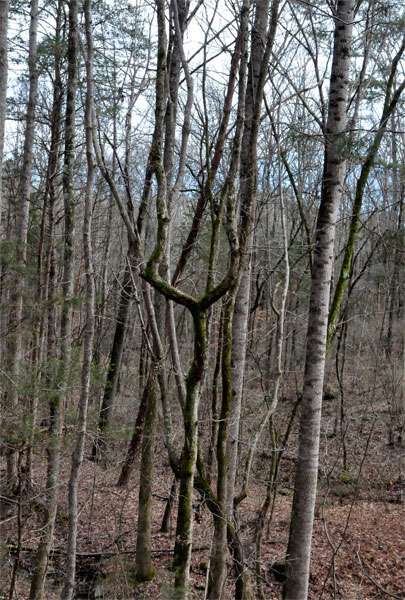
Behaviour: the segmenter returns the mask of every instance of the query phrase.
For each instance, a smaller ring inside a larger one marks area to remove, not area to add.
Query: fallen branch
[[[114,556],[135,554],[137,550],[123,550],[121,551],[107,551],[93,552],[77,552],[76,555],[77,559],[84,558],[91,558],[96,559],[109,558]],[[155,554],[170,554],[173,552],[173,548],[169,549],[152,549],[151,552]],[[66,550],[59,548],[55,548],[50,551],[50,554],[66,555]],[[197,552],[209,549],[210,545],[205,545],[203,546],[197,546],[192,548],[191,552]],[[7,544],[6,547],[11,554],[17,553],[17,546],[13,544]],[[21,552],[36,552],[36,548],[27,546],[21,546]]]
[[[17,518],[17,515],[12,515],[14,516],[11,516],[0,521],[0,526],[1,526],[5,523],[9,521]]]
[[[370,580],[381,593],[386,595],[397,600],[404,600],[404,597],[400,597],[387,591],[378,584],[367,572],[364,566],[358,550],[356,554],[357,554],[358,560],[363,574]]]

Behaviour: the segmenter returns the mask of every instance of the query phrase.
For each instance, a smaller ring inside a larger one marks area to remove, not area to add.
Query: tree
[[[217,600],[233,592],[237,599],[265,598],[270,586],[263,560],[279,560],[274,551],[278,528],[277,494],[293,484],[298,408],[303,403],[301,443],[289,549],[286,597],[306,597],[314,489],[330,491],[324,503],[325,531],[338,481],[359,479],[361,450],[372,401],[379,441],[388,425],[390,445],[373,454],[373,471],[379,451],[390,457],[372,481],[393,496],[401,470],[392,459],[403,434],[396,410],[403,401],[402,303],[403,197],[402,13],[399,3],[379,0],[309,3],[260,0],[229,3],[176,0],[80,3],[39,2],[37,69],[39,73],[25,265],[16,265],[26,114],[29,81],[19,61],[27,57],[29,14],[22,4],[13,4],[8,29],[9,84],[2,203],[1,336],[4,340],[1,410],[18,481],[13,490],[2,486],[5,568],[7,577],[8,552],[17,555],[8,581],[0,583],[0,595],[15,596],[25,539],[37,542],[30,597],[46,597],[53,573],[49,566],[60,556],[66,562],[63,598],[79,594],[80,564],[113,554],[114,580],[122,575],[129,597],[131,585],[143,580],[147,597],[157,561],[173,597],[190,598],[197,571],[190,574],[194,549],[207,566],[205,597]],[[155,546],[156,503],[168,495],[167,509],[177,506],[173,554],[169,566]],[[118,517],[104,482],[128,486],[114,491],[114,498],[137,501],[138,525],[125,527],[125,504]],[[346,586],[334,548],[322,595],[329,597],[329,580]],[[23,301],[20,323],[10,320],[16,276]],[[94,535],[105,513],[98,510],[101,487],[108,509],[102,540]],[[322,383],[329,395],[321,423],[318,465],[316,459]],[[14,381],[12,359],[17,333],[22,339],[18,377]],[[92,478],[91,510],[79,510]],[[208,549],[195,546],[197,526]],[[158,476],[169,464],[173,472],[167,479]],[[101,459],[82,464],[85,452]],[[106,572],[105,595],[113,594]],[[325,314],[330,318],[325,350]],[[306,357],[304,400],[300,397]],[[0,471],[7,473],[4,453]],[[16,389],[16,406],[9,405]],[[312,594],[320,580],[310,583]]]
[[[1,0],[0,5],[0,87],[0,224],[1,222],[1,214],[3,205],[2,200],[3,159],[4,143],[4,138],[6,115],[6,103],[7,83],[8,73],[7,50],[7,36],[8,22],[9,0]]]
[[[64,414],[64,405],[66,401],[71,354],[71,331],[73,284],[74,205],[73,178],[75,150],[75,118],[77,70],[78,33],[77,29],[78,7],[77,0],[71,0],[69,4],[69,31],[67,56],[68,60],[68,75],[66,95],[65,139],[63,176],[64,215],[65,227],[64,233],[63,290],[63,300],[60,329],[60,355],[52,392],[49,399],[49,418],[48,461],[45,508],[40,540],[37,551],[30,590],[30,600],[40,600],[43,596],[49,553],[52,541],[58,501],[58,483]],[[49,339],[51,352],[53,350],[52,333]],[[52,317],[49,324],[52,328]]]
[[[29,73],[29,90],[26,115],[23,162],[19,187],[19,192],[21,199],[18,216],[16,247],[16,263],[24,268],[27,258],[27,242],[33,160],[35,116],[38,86],[37,49],[38,14],[38,0],[31,0],[30,7],[29,49],[28,59]],[[10,352],[11,378],[12,384],[9,390],[9,403],[13,410],[17,409],[20,396],[19,386],[21,385],[23,357],[23,331],[22,326],[24,295],[24,289],[25,273],[16,272],[14,277],[13,306],[11,320],[18,325],[12,340]],[[13,436],[11,435],[8,442],[7,455],[7,468],[8,484],[12,487],[16,485],[17,467]],[[13,434],[18,438],[17,430]]]
[[[256,206],[257,180],[257,141],[265,82],[267,77],[268,65],[276,34],[279,6],[279,1],[272,2],[270,27],[266,32],[269,1],[255,3],[255,20],[252,30],[251,51],[246,92],[243,138],[241,147],[240,188],[240,245],[242,256],[248,255],[241,264],[236,283],[229,292],[224,313],[222,341],[222,404],[220,414],[217,447],[218,481],[217,486],[217,498],[222,511],[215,519],[215,530],[208,591],[208,597],[213,599],[221,597],[225,578],[227,525],[224,514],[230,519],[234,519],[234,491],[237,467],[239,429],[247,336],[251,279],[251,247],[254,233],[252,225]],[[241,599],[247,597],[243,560],[243,553],[236,550],[239,542],[235,537],[233,541],[237,576],[237,588],[236,597]],[[236,517],[236,529],[238,525]]]
[[[81,466],[83,459],[87,425],[87,413],[90,390],[90,382],[93,353],[93,348],[95,317],[95,294],[92,241],[92,220],[94,176],[95,170],[93,144],[94,115],[93,110],[93,83],[94,51],[92,29],[92,5],[91,0],[86,0],[84,7],[85,17],[86,43],[86,95],[85,118],[86,140],[87,173],[85,195],[83,236],[84,262],[86,277],[86,328],[84,342],[81,378],[81,390],[78,408],[79,413],[77,427],[77,434],[76,441],[72,456],[72,462],[69,483],[69,515],[66,572],[63,589],[61,596],[62,600],[70,600],[73,596],[75,576],[78,516],[78,490]]]
[[[357,181],[355,197],[347,242],[345,247],[344,256],[339,276],[331,304],[330,313],[328,321],[328,347],[331,341],[340,306],[346,285],[346,283],[350,276],[355,244],[358,232],[360,217],[365,189],[372,167],[374,163],[383,137],[390,119],[405,88],[405,80],[393,91],[397,69],[405,50],[405,35],[401,45],[393,60],[389,76],[386,87],[383,110],[378,127],[373,140],[369,147],[366,157],[362,165],[360,175]]]
[[[301,409],[298,460],[287,557],[288,565],[284,596],[286,600],[307,599],[313,522],[317,484],[321,410],[326,352],[327,326],[332,272],[336,217],[343,189],[346,167],[346,147],[345,140],[347,120],[347,102],[352,32],[355,2],[351,0],[339,0],[336,8],[333,59],[331,71],[327,121],[326,128],[324,165],[321,199],[317,220],[311,293],[309,311],[304,380]]]
[[[154,577],[155,571],[152,566],[151,557],[151,541],[152,497],[153,468],[157,407],[157,396],[158,390],[153,372],[152,371],[147,383],[147,399],[145,424],[143,433],[142,452],[140,471],[138,523],[136,553],[136,580],[140,582],[150,581]]]

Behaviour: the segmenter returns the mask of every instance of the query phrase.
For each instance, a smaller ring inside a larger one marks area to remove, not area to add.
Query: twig
[[[380,592],[388,596],[397,600],[404,600],[404,597],[400,597],[387,591],[383,588],[369,575],[364,567],[364,566],[359,553],[360,549],[360,545],[359,548],[357,552],[356,552],[360,566],[361,569],[363,573],[377,588]]]
[[[10,503],[18,505],[18,501],[12,499],[6,496],[0,495],[0,499],[5,500]]]
[[[14,516],[11,516],[2,520],[0,520],[0,526],[6,523],[7,522],[17,518],[17,515],[12,515]]]

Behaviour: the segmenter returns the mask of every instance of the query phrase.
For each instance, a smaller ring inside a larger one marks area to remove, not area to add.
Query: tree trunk
[[[187,377],[187,389],[184,416],[184,424],[185,438],[181,461],[180,475],[179,501],[176,532],[176,540],[173,558],[173,566],[175,573],[175,587],[180,599],[187,599],[189,593],[188,586],[192,539],[192,498],[194,479],[194,473],[197,455],[198,421],[198,409],[200,386],[203,376],[205,365],[206,349],[207,345],[205,329],[205,313],[198,312],[193,315],[195,340],[193,361]]]
[[[23,161],[19,190],[20,198],[17,229],[16,250],[16,264],[21,269],[25,269],[27,256],[27,239],[30,204],[35,122],[35,113],[38,89],[37,49],[38,9],[38,0],[32,0],[30,8],[29,53],[28,59],[29,73],[29,91],[26,120]],[[23,349],[23,332],[22,328],[24,287],[26,274],[24,270],[16,272],[13,284],[12,314],[11,318],[16,327],[10,347],[11,378],[14,384],[10,386],[8,401],[12,412],[16,411],[19,399],[22,373]],[[7,453],[7,481],[10,486],[14,486],[17,482],[17,470],[16,455],[13,446],[14,442],[13,437],[18,436],[17,429],[17,422],[14,430],[9,437]]]
[[[0,242],[2,239],[2,209],[3,205],[2,200],[2,180],[3,162],[4,140],[6,113],[6,100],[8,73],[7,48],[8,15],[9,9],[9,0],[0,0]]]
[[[38,397],[41,392],[41,369],[45,370],[46,389],[51,390],[55,385],[55,371],[52,365],[57,355],[56,330],[56,309],[55,300],[57,284],[56,280],[57,272],[57,263],[55,233],[55,213],[58,196],[58,172],[60,161],[62,110],[64,94],[61,76],[62,57],[59,43],[55,45],[55,55],[53,100],[51,118],[51,138],[47,170],[41,230],[41,237],[38,255],[38,282],[36,302],[38,307],[46,303],[48,309],[36,318],[38,322],[34,323],[33,356],[33,366],[36,382],[31,401],[32,420],[31,427],[31,438],[27,458],[27,480],[31,482],[32,456],[33,442],[35,434],[38,403]],[[62,0],[58,0],[55,24],[55,39],[58,40],[61,34]],[[46,363],[44,369],[43,360],[46,352]],[[52,452],[49,448],[48,457],[52,457]],[[54,435],[50,429],[50,439]]]
[[[354,6],[354,0],[338,0],[336,12],[333,59],[330,84],[328,115],[321,201],[316,228],[316,239],[309,311],[305,370],[300,425],[298,460],[287,559],[287,578],[283,596],[287,600],[306,600],[308,593],[310,555],[318,472],[318,461],[323,382],[324,378],[329,301],[333,262],[336,217],[346,172],[346,148],[345,139],[347,119],[347,101]]]
[[[71,0],[69,7],[68,76],[66,106],[65,135],[65,148],[63,185],[65,216],[63,290],[64,300],[62,308],[60,359],[55,373],[50,369],[50,377],[54,377],[52,394],[49,401],[50,417],[48,452],[48,468],[46,488],[47,495],[41,532],[30,589],[30,600],[42,600],[49,553],[52,541],[58,500],[58,488],[59,468],[63,423],[63,411],[70,365],[71,345],[71,300],[73,293],[73,207],[74,203],[73,188],[73,177],[75,134],[75,104],[77,69],[76,65],[77,53],[77,0]],[[50,302],[48,320],[48,358],[55,358],[54,350],[56,349],[55,334],[56,327],[55,318],[55,308],[52,304],[55,291],[52,286],[55,276],[55,249],[51,240],[49,275],[50,280],[49,295]],[[52,204],[50,202],[49,231],[53,235],[54,217]]]
[[[141,582],[149,581],[154,577],[155,571],[153,568],[151,558],[151,530],[152,508],[152,493],[153,467],[155,440],[155,429],[157,409],[157,387],[155,379],[155,375],[151,373],[146,387],[147,393],[147,403],[146,416],[143,436],[139,491],[139,500],[137,534],[136,555],[136,581]]]
[[[357,182],[354,201],[353,205],[348,238],[345,246],[343,259],[338,280],[331,304],[328,325],[327,351],[329,349],[346,285],[350,277],[355,245],[359,228],[361,212],[364,194],[369,175],[373,165],[389,120],[395,109],[405,88],[405,80],[393,91],[394,82],[398,66],[401,62],[402,57],[405,51],[405,37],[404,37],[400,48],[393,60],[386,88],[382,115],[372,143],[369,148]]]
[[[151,384],[151,380],[149,376],[144,389],[139,407],[134,430],[128,450],[127,455],[116,486],[123,487],[129,484],[130,475],[131,476],[138,448],[143,435],[145,435],[143,430],[144,428],[145,417],[147,416],[147,404],[150,391],[148,390]],[[155,381],[153,378],[153,385],[155,385]]]
[[[161,527],[159,531],[162,533],[168,533],[171,528],[171,516],[173,507],[176,497],[177,482],[177,478],[174,476],[173,481],[167,501],[162,521]]]
[[[273,0],[270,26],[267,33],[269,0],[258,0],[255,4],[255,19],[252,31],[251,52],[244,108],[244,126],[240,159],[240,170],[241,186],[240,195],[241,211],[239,228],[240,234],[241,269],[234,289],[230,292],[224,317],[222,368],[222,404],[218,431],[217,454],[218,473],[217,498],[222,511],[232,520],[234,492],[237,466],[239,428],[245,360],[249,309],[251,270],[251,261],[250,248],[253,238],[251,223],[255,211],[257,167],[256,149],[264,85],[267,75],[269,59],[274,42],[278,18],[279,0]],[[213,600],[222,597],[226,570],[227,525],[222,515],[215,515],[214,520],[215,527],[207,598]],[[237,581],[236,597],[245,598],[250,594],[248,580],[243,574]],[[238,548],[239,560],[244,557],[239,538],[232,542],[234,550]],[[247,8],[244,3],[242,10]]]
[[[61,596],[61,600],[72,600],[75,581],[78,514],[78,488],[83,457],[87,425],[87,413],[90,390],[90,383],[95,323],[95,291],[93,265],[92,242],[91,238],[92,230],[93,189],[94,183],[93,130],[94,121],[93,116],[93,76],[94,54],[92,31],[91,0],[86,0],[84,4],[87,49],[86,64],[86,84],[87,82],[85,115],[87,170],[83,231],[84,264],[86,276],[86,322],[81,379],[81,388],[76,442],[72,457],[72,463],[69,484],[69,492],[68,511],[69,515],[66,572]]]
[[[219,330],[216,345],[216,350],[215,363],[212,381],[212,389],[211,393],[212,397],[211,404],[211,433],[206,466],[208,483],[210,484],[214,474],[214,464],[215,450],[217,446],[219,418],[219,379],[221,370],[222,352],[222,346],[223,314],[223,308],[221,308],[220,315]]]
[[[110,421],[112,412],[114,405],[118,379],[120,372],[124,345],[129,311],[133,290],[132,277],[130,263],[130,258],[127,259],[121,288],[115,331],[110,356],[99,419],[97,436],[93,445],[92,454],[93,458],[100,458],[100,453],[105,452],[105,437]],[[131,251],[127,252],[130,256]]]
[[[3,226],[2,221],[3,199],[3,166],[4,144],[6,113],[6,98],[7,92],[8,70],[7,45],[8,20],[9,6],[9,0],[0,0],[0,245],[3,241]],[[0,302],[2,305],[4,292],[3,288],[4,274],[2,261],[0,261]],[[6,326],[4,315],[2,313],[0,323],[3,330]],[[0,341],[0,359],[3,355],[3,347],[4,341]],[[1,388],[0,392],[2,395],[3,391]]]

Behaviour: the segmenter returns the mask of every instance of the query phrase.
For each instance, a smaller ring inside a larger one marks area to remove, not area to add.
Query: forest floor
[[[336,407],[333,401],[325,403],[322,426],[319,496],[314,529],[309,598],[331,600],[405,599],[405,501],[403,473],[404,447],[388,444],[385,407],[365,412],[355,404],[347,417],[346,453],[347,465],[344,471],[341,465],[341,442],[335,430]],[[138,472],[134,473],[129,487],[125,489],[115,487],[120,464],[112,462],[105,468],[86,459],[83,464],[80,488],[80,516],[78,542],[78,585],[75,598],[167,600],[171,598],[172,575],[169,568],[174,542],[176,507],[173,512],[170,533],[158,533],[172,479],[163,448],[158,448],[154,479],[153,514],[153,562],[157,574],[152,582],[135,587],[133,581],[137,524]],[[264,593],[267,600],[280,600],[281,584],[277,582],[270,567],[276,561],[283,561],[286,553],[296,457],[296,430],[294,430],[281,464],[279,487],[271,524],[263,542]],[[44,477],[44,454],[40,454],[35,461],[33,489],[29,499],[24,498],[21,537],[22,551],[14,598],[23,600],[27,598],[35,548],[38,540],[38,527],[41,517],[34,491],[40,498]],[[50,600],[58,599],[62,579],[67,525],[67,483],[70,465],[70,449],[66,446],[62,463],[59,507],[45,597]],[[242,503],[240,537],[244,540],[248,569],[253,567],[253,535],[259,509],[264,497],[269,461],[268,442],[264,441],[258,456],[248,498]],[[191,598],[203,600],[207,574],[212,527],[211,515],[195,495],[195,514],[191,574]],[[1,526],[0,599],[7,598],[17,542],[17,504],[2,505]],[[280,428],[285,425],[292,402],[285,401],[281,411]],[[115,444],[114,455],[124,457],[126,440]],[[230,564],[226,598],[232,598],[233,574]],[[252,590],[256,589],[252,568]]]

